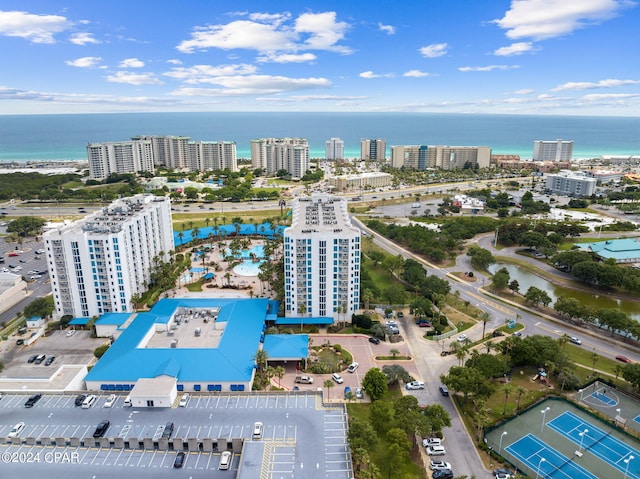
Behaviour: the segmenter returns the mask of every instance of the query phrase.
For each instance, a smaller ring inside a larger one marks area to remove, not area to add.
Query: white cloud
[[[256,61],[263,63],[269,62],[276,63],[295,63],[310,62],[316,59],[317,57],[315,54],[309,53],[293,54],[295,53],[283,53],[281,54],[269,54],[258,57]]]
[[[640,98],[640,94],[591,94],[581,97],[586,101],[591,101],[612,100],[622,100],[636,98]]]
[[[165,83],[160,80],[156,78],[153,74],[149,73],[134,73],[122,71],[118,71],[114,75],[110,75],[106,77],[106,81],[114,83],[122,83],[134,85],[159,85]]]
[[[183,62],[177,59],[170,59],[166,61],[168,62],[167,63],[174,65],[181,65],[182,63]]]
[[[82,46],[88,44],[97,44],[102,43],[94,38],[93,39],[93,34],[89,33],[76,33],[72,34],[69,41],[74,44]]]
[[[118,66],[120,68],[141,68],[145,66],[144,62],[136,58],[130,58],[122,60]]]
[[[286,97],[274,97],[256,98],[257,101],[270,102],[296,103],[300,102],[317,101],[334,101],[343,102],[366,99],[366,96],[350,96],[328,95],[294,95]]]
[[[504,71],[507,70],[516,69],[520,67],[517,65],[487,65],[489,66],[467,67],[462,67],[458,68],[459,71],[464,72],[487,72],[495,70],[500,70]]]
[[[532,89],[521,89],[513,92],[514,94],[523,95],[528,95],[536,92]]]
[[[197,50],[206,50],[212,48],[217,48],[225,50],[238,49],[254,50],[266,54],[271,54],[277,59],[281,53],[295,53],[306,50],[316,50],[337,51],[341,53],[352,53],[349,48],[337,44],[342,40],[349,25],[344,22],[336,21],[336,12],[325,12],[321,13],[305,13],[297,17],[292,24],[289,14],[249,14],[249,20],[238,20],[228,23],[195,28],[190,39],[180,43],[176,48],[183,53],[191,53]]]
[[[229,76],[250,75],[256,73],[257,69],[255,66],[248,64],[232,64],[228,65],[210,66],[212,65],[196,65],[186,68],[182,67],[174,68],[170,71],[163,74],[166,76],[181,80],[188,84],[209,83],[212,78],[214,79],[223,76]]]
[[[262,95],[266,94],[271,95],[288,91],[293,91],[312,88],[327,87],[331,85],[330,80],[323,78],[292,78],[281,76],[257,75],[249,75],[247,76],[222,76],[208,79],[207,83],[219,85],[222,88],[181,88],[171,93],[172,95],[183,96],[216,96],[233,95],[237,96],[254,95]]]
[[[576,90],[581,90],[603,88],[611,88],[628,85],[636,85],[640,84],[640,81],[636,80],[629,80],[608,79],[597,82],[568,82],[556,87],[551,91]]]
[[[378,23],[378,27],[381,31],[385,32],[389,35],[394,35],[395,33],[395,27],[391,25],[385,25],[381,23]]]
[[[538,49],[534,47],[532,43],[528,42],[517,42],[505,47],[502,47],[494,51],[493,54],[497,56],[509,56],[518,55],[538,50]]]
[[[419,50],[422,55],[427,58],[434,58],[446,55],[447,53],[448,43],[440,43],[438,44],[431,44],[420,48]]]
[[[43,43],[48,44],[55,43],[54,35],[68,29],[73,24],[67,18],[57,15],[43,15],[33,14],[22,11],[0,11],[0,35],[4,36],[24,38],[34,43]]]
[[[505,29],[507,37],[512,39],[529,38],[536,40],[543,40],[569,34],[578,29],[603,22],[615,16],[622,9],[635,4],[628,0],[581,0],[577,1],[557,0],[512,0],[510,9],[506,12],[503,18],[492,21],[501,28]]]
[[[423,72],[419,70],[409,70],[402,75],[405,77],[426,77],[431,75],[427,72]]]
[[[98,57],[86,56],[88,57],[83,57],[68,61],[65,62],[67,65],[82,68],[90,68],[95,67],[102,61],[102,57]]]

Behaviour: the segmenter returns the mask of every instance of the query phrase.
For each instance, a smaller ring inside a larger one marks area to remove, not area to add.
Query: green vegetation
[[[94,350],[94,351],[93,355],[97,358],[100,359],[106,352],[109,349],[110,345],[103,345],[98,347]]]
[[[37,298],[24,308],[23,315],[26,318],[37,317],[42,318],[47,317],[51,315],[54,309],[54,303],[53,298],[50,294],[49,296]]]

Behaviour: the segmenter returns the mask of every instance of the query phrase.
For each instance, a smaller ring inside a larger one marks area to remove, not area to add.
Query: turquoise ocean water
[[[406,113],[216,113],[131,113],[52,115],[0,115],[0,161],[58,160],[86,160],[86,143],[123,141],[137,135],[176,135],[187,136],[198,141],[236,141],[238,158],[250,158],[250,140],[263,137],[301,137],[309,139],[311,157],[324,157],[324,142],[333,136],[345,140],[345,157],[360,157],[360,138],[386,138],[388,148],[393,145],[422,145],[489,146],[494,154],[516,154],[524,158],[532,157],[534,140],[550,140],[561,139],[574,141],[574,158],[587,158],[605,155],[640,155],[640,118],[628,117],[605,117],[443,114]]]

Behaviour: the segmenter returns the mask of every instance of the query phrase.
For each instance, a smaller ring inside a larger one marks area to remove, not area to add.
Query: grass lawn
[[[191,292],[201,292],[202,290],[204,280],[201,278],[195,282],[186,285],[187,289]]]

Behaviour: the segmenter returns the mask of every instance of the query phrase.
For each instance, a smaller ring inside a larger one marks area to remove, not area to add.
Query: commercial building
[[[327,140],[325,144],[325,159],[329,160],[333,160],[344,159],[344,141],[339,138],[332,138]]]
[[[615,239],[591,243],[577,243],[574,245],[583,250],[594,252],[602,261],[612,259],[617,263],[622,264],[635,264],[640,263],[640,243],[637,238],[624,238],[620,239]]]
[[[300,317],[303,323],[306,318],[317,317],[350,318],[352,313],[359,308],[360,276],[361,231],[352,225],[348,213],[346,200],[321,193],[316,193],[309,197],[300,197],[293,201],[292,225],[284,230],[285,316],[290,317]]]
[[[574,141],[566,141],[558,139],[559,140],[552,141],[538,140],[534,141],[533,154],[533,161],[572,161],[572,156]]]
[[[136,173],[142,171],[154,172],[154,159],[151,141],[140,139],[130,141],[89,144],[86,146],[89,167],[90,177],[94,179],[103,179],[108,177],[112,174],[121,174]]]
[[[390,186],[392,181],[393,176],[389,173],[375,172],[365,172],[359,174],[341,175],[328,178],[328,184],[340,192],[347,191],[363,191],[377,188]]]
[[[170,202],[168,198],[145,195],[137,195],[132,197],[116,200],[110,205],[75,222],[63,225],[45,232],[43,236],[50,275],[56,316],[71,315],[77,317],[87,317],[98,316],[108,312],[120,312],[131,311],[131,296],[144,292],[151,278],[151,271],[157,261],[168,261],[170,252],[174,247]]]
[[[591,177],[596,179],[598,185],[603,185],[620,182],[623,175],[623,171],[603,170],[589,170],[585,172],[587,176]]]
[[[553,194],[582,197],[588,197],[594,194],[597,180],[588,176],[582,172],[575,172],[564,170],[557,174],[550,174],[546,175],[546,190]]]
[[[361,160],[366,161],[386,161],[386,139],[361,139]]]
[[[139,136],[133,137],[130,141],[118,142],[97,143],[87,145],[87,154],[89,163],[90,177],[94,179],[103,179],[114,173],[136,173],[140,171],[147,171],[154,172],[155,166],[164,166],[169,168],[193,171],[224,170],[237,171],[236,143],[232,142],[224,142],[192,141],[190,137],[180,136]]]
[[[21,275],[11,273],[4,269],[0,274],[0,313],[4,312],[28,296],[29,292],[27,283],[23,279]]]
[[[293,180],[301,179],[309,168],[309,147],[307,139],[299,138],[264,138],[251,141],[251,154],[252,168],[256,169],[259,168],[263,169],[268,175],[272,175],[281,170],[286,170]]]

